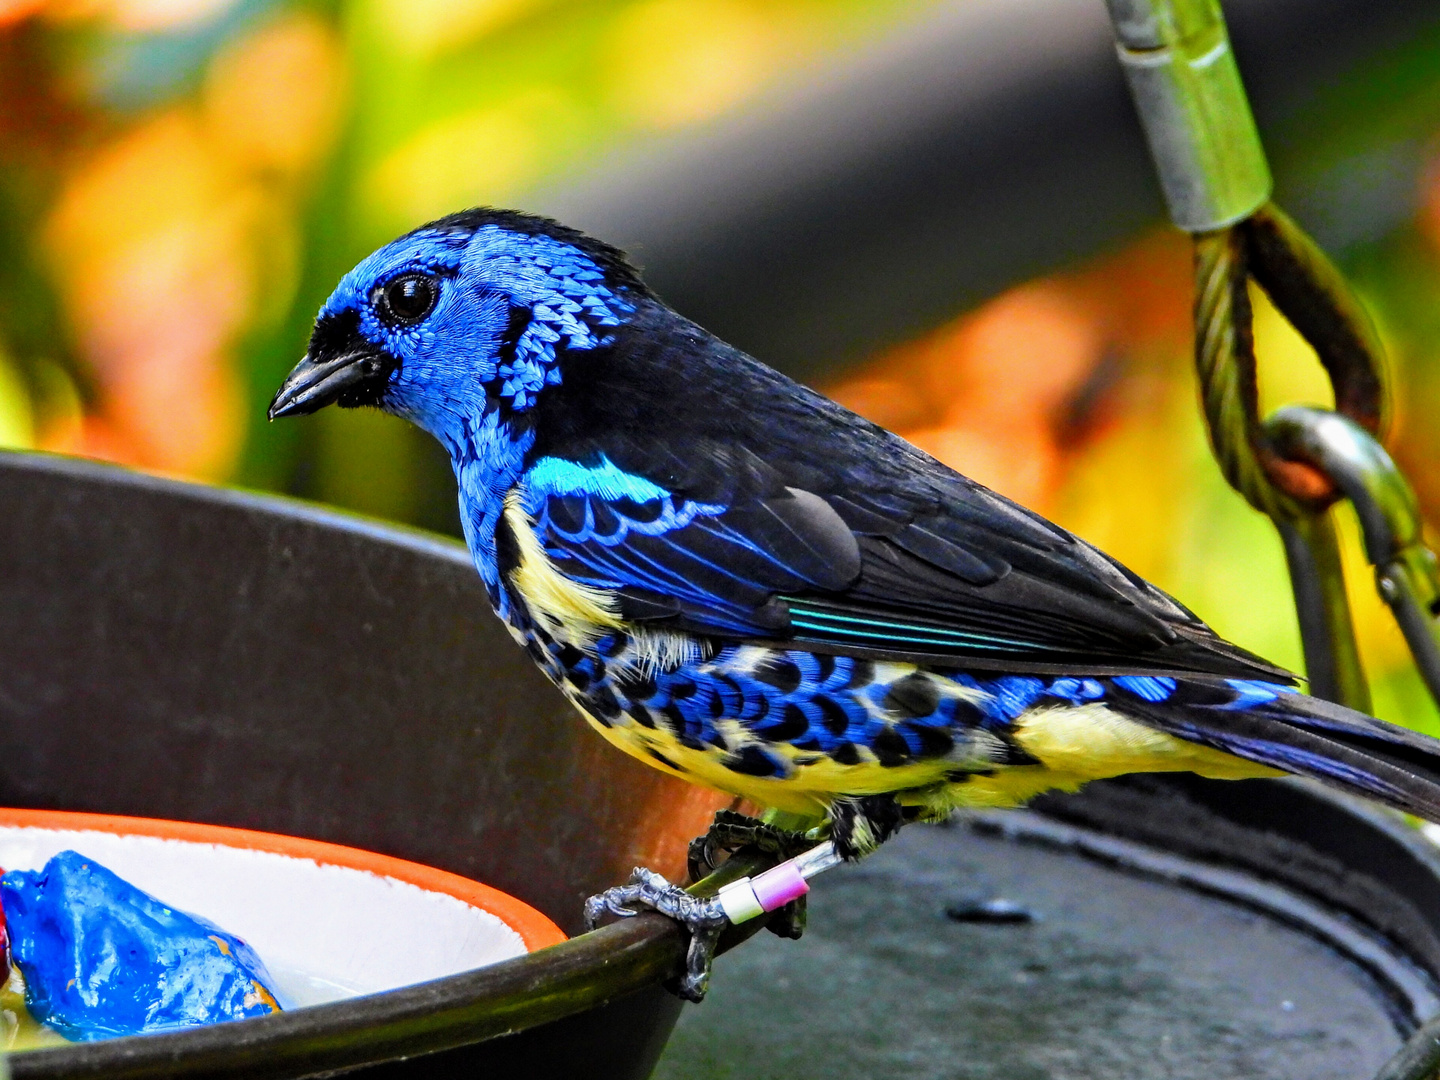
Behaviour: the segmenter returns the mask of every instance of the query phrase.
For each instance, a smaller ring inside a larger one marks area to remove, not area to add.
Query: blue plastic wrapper
[[[67,850],[53,857],[40,872],[12,871],[0,876],[0,895],[11,938],[12,957],[26,980],[26,1004],[33,1016],[71,1040],[81,1041],[174,1030],[279,1012],[270,977],[261,960],[247,944],[204,919],[172,909],[90,859]]]

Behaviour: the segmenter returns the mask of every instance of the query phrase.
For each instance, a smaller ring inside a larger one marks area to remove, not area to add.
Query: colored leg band
[[[744,878],[724,886],[719,892],[717,897],[727,917],[734,924],[745,922],[767,912],[773,911],[809,892],[809,887],[799,870],[791,863],[784,863],[754,878]]]
[[[791,861],[779,865],[753,879],[752,888],[759,903],[764,911],[773,911],[809,892],[809,886],[797,867]]]
[[[723,886],[716,896],[728,919],[735,925],[782,907],[808,893],[809,887],[806,879],[840,864],[841,859],[832,842],[826,842],[753,878],[746,877]]]
[[[756,896],[752,884],[752,879],[747,877],[728,884],[720,889],[717,897],[726,916],[733,924],[739,924],[763,914],[765,910]]]

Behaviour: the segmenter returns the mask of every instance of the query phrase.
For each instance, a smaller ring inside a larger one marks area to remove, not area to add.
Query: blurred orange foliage
[[[333,32],[315,17],[300,12],[266,23],[218,54],[210,66],[199,103],[173,106],[126,130],[71,169],[50,216],[44,239],[81,352],[92,368],[100,394],[98,411],[72,437],[74,445],[50,447],[132,462],[163,471],[217,478],[230,474],[240,449],[247,403],[230,352],[238,336],[266,310],[284,309],[293,288],[297,255],[292,206],[298,186],[327,154],[342,104],[344,68]]]
[[[898,433],[947,464],[1023,504],[1045,511],[1053,506],[1068,458],[1113,411],[1116,395],[1135,396],[1136,387],[1126,358],[1183,351],[1189,332],[1189,258],[1184,239],[1167,231],[1142,240],[1127,250],[1083,270],[1022,285],[919,340],[895,348],[867,365],[863,372],[826,390],[843,404]]]

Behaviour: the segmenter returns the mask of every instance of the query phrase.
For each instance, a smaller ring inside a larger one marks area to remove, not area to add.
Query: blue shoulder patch
[[[594,495],[609,501],[624,499],[642,503],[667,497],[670,493],[643,477],[623,471],[602,454],[599,465],[588,466],[557,457],[540,458],[525,474],[526,510],[532,514],[538,513],[546,498],[552,495]]]
[[[602,455],[597,465],[584,465],[559,457],[541,457],[522,477],[522,505],[552,557],[591,561],[572,545],[597,544],[604,548],[616,548],[632,534],[658,536],[687,526],[698,517],[713,517],[724,512],[725,506],[676,499],[670,492],[642,476],[628,473]],[[626,583],[659,588],[659,583],[650,579],[653,566],[626,574],[608,558],[598,579],[579,575],[576,579],[614,589]],[[661,591],[672,591],[677,583],[672,582]]]
[[[1105,695],[1105,687],[1095,678],[1075,678],[1067,677],[1058,679],[1051,683],[1047,691],[1048,696],[1064,699],[1074,706],[1103,699]]]

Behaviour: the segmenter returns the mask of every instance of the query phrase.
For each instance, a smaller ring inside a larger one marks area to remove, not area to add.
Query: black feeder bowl
[[[425,863],[505,889],[578,935],[583,898],[646,864],[678,877],[686,843],[727,799],[671,780],[615,751],[588,730],[493,618],[467,553],[456,543],[278,499],[189,485],[68,459],[0,452],[0,805],[187,820],[317,838]],[[1346,1013],[1370,1072],[1440,1008],[1440,860],[1424,839],[1394,818],[1294,782],[1143,778],[1040,801],[1033,811],[973,817],[973,828],[909,829],[867,863],[817,880],[808,941],[754,943],[718,964],[711,1000],[691,1013],[660,1074],[696,1078],[727,1059],[761,1080],[787,1047],[798,1055],[776,1076],[1027,1076],[1024,1023],[989,1047],[977,1037],[935,1071],[921,1067],[925,1049],[972,1027],[996,1026],[995,971],[1015,967],[1009,943],[982,964],[985,928],[945,920],[947,895],[972,877],[1019,875],[1037,895],[1073,897],[1072,911],[1029,945],[1044,969],[1064,973],[1077,962],[1073,944],[1133,904],[1131,952],[1168,934],[1155,909],[1204,902],[1305,936],[1320,958],[1299,976],[1321,996],[1336,978],[1362,986]],[[655,1068],[681,1007],[661,985],[678,971],[685,938],[669,921],[649,914],[511,961],[408,988],[193,1031],[33,1050],[10,1057],[15,1080],[67,1077],[298,1077],[358,1070],[377,1077],[509,1075],[643,1079]],[[873,997],[885,972],[909,955],[924,956],[931,985],[957,1003],[995,1001],[995,1008],[947,1011],[929,1036],[902,1002]],[[1157,1075],[1142,1054],[1132,1068],[1102,1051],[1124,1036],[1098,1022],[1063,1034],[1069,1050],[1109,1064],[1107,1080]],[[881,1035],[846,1029],[812,1050],[817,1017],[838,1018],[846,977],[873,993],[859,1004]],[[896,1070],[866,1072],[861,1063],[887,1036],[899,1042]],[[1166,1078],[1219,1076],[1207,1062],[1166,1062]],[[1226,1001],[1173,1022],[1225,1026]],[[683,1052],[708,1031],[703,1062],[690,1069]],[[1255,949],[1220,937],[1198,943],[1204,950]],[[935,958],[961,947],[971,950],[952,969]],[[805,991],[776,991],[777,969]],[[819,1011],[803,1012],[804,993],[820,994]]]
[[[65,458],[0,452],[0,805],[139,816],[242,827],[339,843],[424,863],[486,883],[522,899],[577,936],[586,895],[625,880],[636,863],[681,877],[686,844],[728,798],[675,781],[616,752],[592,733],[500,626],[463,545],[294,502],[186,484]],[[518,1075],[639,1079],[649,1075],[681,1007],[661,986],[683,951],[683,935],[666,920],[650,915],[507,962],[420,985],[244,1022],[19,1053],[10,1062],[13,1077],[296,1077],[367,1067],[378,1076]]]

